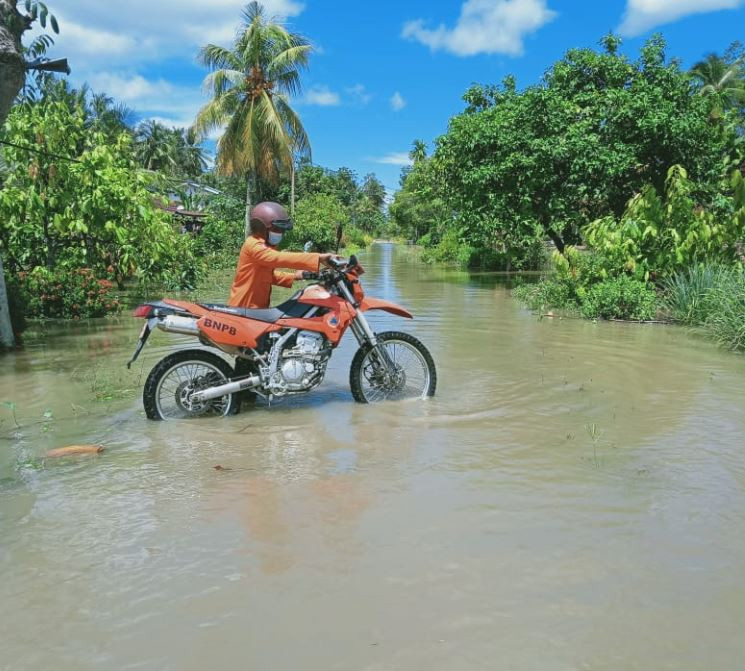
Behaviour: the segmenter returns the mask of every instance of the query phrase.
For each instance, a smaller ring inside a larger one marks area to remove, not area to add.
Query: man
[[[247,238],[242,247],[228,305],[235,307],[266,309],[270,306],[271,292],[272,285],[290,288],[296,279],[302,279],[303,271],[317,272],[321,263],[328,266],[333,254],[283,252],[276,249],[283,237],[284,233],[292,229],[293,224],[284,208],[277,203],[263,202],[254,207],[250,214],[251,235]],[[278,272],[278,268],[295,269],[295,273]]]

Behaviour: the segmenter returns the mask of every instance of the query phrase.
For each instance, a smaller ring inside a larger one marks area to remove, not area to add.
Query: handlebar
[[[329,258],[328,263],[330,268],[321,269],[319,272],[303,271],[302,276],[302,280],[319,280],[328,279],[337,273],[357,267],[358,265],[356,257],[352,255],[349,260]]]

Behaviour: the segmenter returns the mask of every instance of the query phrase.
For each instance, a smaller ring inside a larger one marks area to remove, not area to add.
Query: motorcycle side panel
[[[364,297],[360,304],[360,311],[364,312],[377,309],[386,311],[395,315],[413,320],[413,315],[404,308],[394,303],[385,300],[367,297]]]
[[[336,306],[335,310],[319,317],[305,318],[292,318],[282,319],[277,322],[277,325],[286,328],[296,328],[320,333],[324,335],[333,346],[337,346],[356,313],[353,307],[339,299],[340,304]]]
[[[304,304],[327,308],[333,310],[339,310],[341,305],[346,305],[346,301],[340,297],[331,293],[326,289],[319,285],[311,285],[304,290],[302,294],[297,301]]]
[[[198,328],[214,343],[238,347],[248,347],[255,348],[260,337],[266,333],[280,330],[280,326],[255,320],[238,317],[224,313],[211,311],[204,307],[194,303],[169,299],[165,299],[166,303],[199,317],[197,324]]]
[[[209,310],[197,304],[189,302],[170,299],[163,299],[163,302],[199,317],[209,314]]]

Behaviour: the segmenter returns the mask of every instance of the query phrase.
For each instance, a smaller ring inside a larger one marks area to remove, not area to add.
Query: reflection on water
[[[411,324],[384,313],[372,318],[377,330],[406,328],[426,342],[438,363],[439,395],[425,403],[364,407],[353,404],[346,379],[355,343],[346,339],[332,360],[327,380],[316,393],[227,419],[155,424],[144,419],[139,396],[145,374],[171,347],[191,345],[189,339],[156,334],[134,371],[124,369],[141,324],[127,316],[83,324],[45,325],[29,335],[25,351],[0,359],[0,401],[15,401],[17,425],[8,409],[0,406],[0,669],[203,669],[207,668],[312,669],[665,669],[736,668],[745,649],[738,627],[745,616],[745,543],[738,532],[745,518],[744,394],[745,362],[680,329],[537,319],[512,302],[500,280],[422,267],[391,246],[377,246],[363,256],[367,293],[402,303],[417,315]],[[108,448],[101,456],[42,464],[40,457],[50,448],[72,443],[102,443]]]

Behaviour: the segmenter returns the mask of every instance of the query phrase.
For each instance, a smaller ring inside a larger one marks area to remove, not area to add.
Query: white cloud
[[[367,88],[363,85],[359,83],[346,89],[346,91],[352,98],[356,102],[362,105],[367,105],[373,97],[366,89]]]
[[[340,98],[338,94],[332,91],[327,86],[314,86],[309,89],[305,95],[304,100],[305,103],[310,105],[327,106],[338,106],[340,103]]]
[[[390,105],[394,111],[399,111],[403,109],[406,105],[406,101],[397,90],[390,99]]]
[[[619,32],[626,36],[637,36],[659,25],[673,22],[687,15],[710,12],[727,9],[734,9],[743,5],[745,0],[628,0],[626,11]]]
[[[55,0],[52,10],[59,20],[61,34],[56,39],[55,54],[67,56],[75,73],[92,73],[102,65],[119,64],[125,56],[130,66],[161,60],[171,57],[187,59],[193,63],[198,48],[209,42],[230,43],[239,25],[246,0],[130,0],[116,5],[116,11],[112,11],[112,4],[96,0]],[[301,13],[305,5],[295,0],[263,0],[267,15],[283,20]]]
[[[103,72],[92,76],[89,80],[91,87],[96,91],[103,91],[114,97],[119,101],[129,104],[141,102],[150,99],[167,99],[173,96],[175,87],[164,80],[150,81],[139,75],[127,77],[115,73]]]
[[[63,15],[56,13],[59,22],[64,28],[59,37],[54,38],[58,47],[66,50],[67,55],[71,51],[82,56],[124,56],[127,52],[138,49],[138,41],[133,37],[119,33],[111,32],[102,28],[94,28],[86,27],[69,20]]]
[[[400,166],[406,166],[411,164],[411,160],[407,152],[394,152],[381,157],[372,159],[375,163]]]
[[[444,49],[460,56],[469,56],[481,53],[502,53],[519,56],[523,51],[523,40],[525,36],[534,32],[555,18],[558,14],[547,7],[547,0],[466,0],[463,5],[456,25],[451,29],[442,24],[433,29],[426,27],[424,21],[420,19],[406,23],[402,32],[403,37],[415,40],[428,46],[433,50]]]

